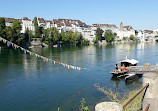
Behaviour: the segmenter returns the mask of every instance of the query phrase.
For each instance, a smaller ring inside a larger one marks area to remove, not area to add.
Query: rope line
[[[11,46],[15,49],[16,49],[20,48],[23,52],[24,51],[25,54],[27,54],[27,53],[31,55],[31,56],[35,55],[35,56],[40,58],[43,59],[44,62],[48,62],[49,61],[54,63],[55,64],[61,64],[63,66],[68,68],[69,69],[79,70],[80,71],[82,69],[86,70],[88,68],[83,68],[71,65],[67,64],[57,61],[51,59],[40,55],[32,52],[20,46],[18,46],[18,45],[11,42],[1,37],[0,36],[0,41],[2,41],[5,45],[6,43],[8,47]]]

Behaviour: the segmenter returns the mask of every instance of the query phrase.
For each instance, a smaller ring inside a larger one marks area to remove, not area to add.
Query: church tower
[[[120,30],[123,30],[124,28],[123,29],[124,25],[123,27],[123,22],[121,22],[120,25]]]

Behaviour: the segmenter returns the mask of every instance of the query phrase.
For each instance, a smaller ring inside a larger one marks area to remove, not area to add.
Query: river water
[[[102,87],[109,88],[115,91],[126,94],[130,91],[141,87],[142,83],[141,78],[135,81],[130,83],[126,83],[123,79],[119,80],[111,77],[110,71],[115,68],[114,65],[117,62],[125,59],[126,55],[131,58],[139,60],[138,65],[142,65],[145,63],[150,63],[154,65],[156,64],[158,56],[157,49],[158,51],[158,43],[143,44],[139,43],[140,44],[121,44],[102,46],[95,46],[73,47],[47,48],[37,48],[29,49],[31,51],[44,56],[64,63],[71,64],[75,66],[85,67],[88,69],[79,71],[77,70],[68,69],[58,64],[54,64],[51,62],[43,62],[43,60],[35,57],[28,54],[24,54],[20,49],[0,49],[0,110],[3,111],[56,111],[59,106],[62,111],[78,111],[79,109],[80,101],[85,97],[86,104],[93,110],[96,103],[110,100],[104,94],[96,89],[93,85],[96,83]]]

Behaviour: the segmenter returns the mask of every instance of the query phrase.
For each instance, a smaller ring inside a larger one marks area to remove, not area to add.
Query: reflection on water
[[[140,61],[138,65],[142,65],[148,62],[152,64],[156,64],[158,54],[156,53],[158,44],[121,44],[102,46],[69,47],[49,48],[37,48],[29,49],[34,52],[49,58],[65,63],[87,68],[90,70],[81,70],[81,72],[71,69],[69,70],[61,65],[48,62],[43,62],[43,60],[39,58],[25,54],[21,50],[7,49],[1,49],[0,52],[0,110],[25,111],[54,111],[60,106],[62,110],[71,111],[77,111],[83,96],[86,100],[86,102],[94,108],[95,104],[102,101],[110,101],[105,95],[100,92],[93,86],[95,83],[99,83],[100,86],[113,89],[116,89],[120,92],[125,93],[136,88],[141,87],[141,79],[128,83],[123,80],[125,79],[120,79],[112,77],[110,71],[114,69],[114,64],[124,59],[125,59],[126,55],[132,58],[136,59]]]

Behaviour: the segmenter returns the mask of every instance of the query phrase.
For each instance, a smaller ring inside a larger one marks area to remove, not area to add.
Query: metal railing
[[[150,105],[149,103],[145,110],[146,111],[148,111],[150,106]]]
[[[148,88],[149,84],[148,82],[137,94],[126,103],[123,107],[123,109],[125,109],[127,105],[133,101],[143,90]],[[145,111],[146,111],[146,110],[145,109]]]

